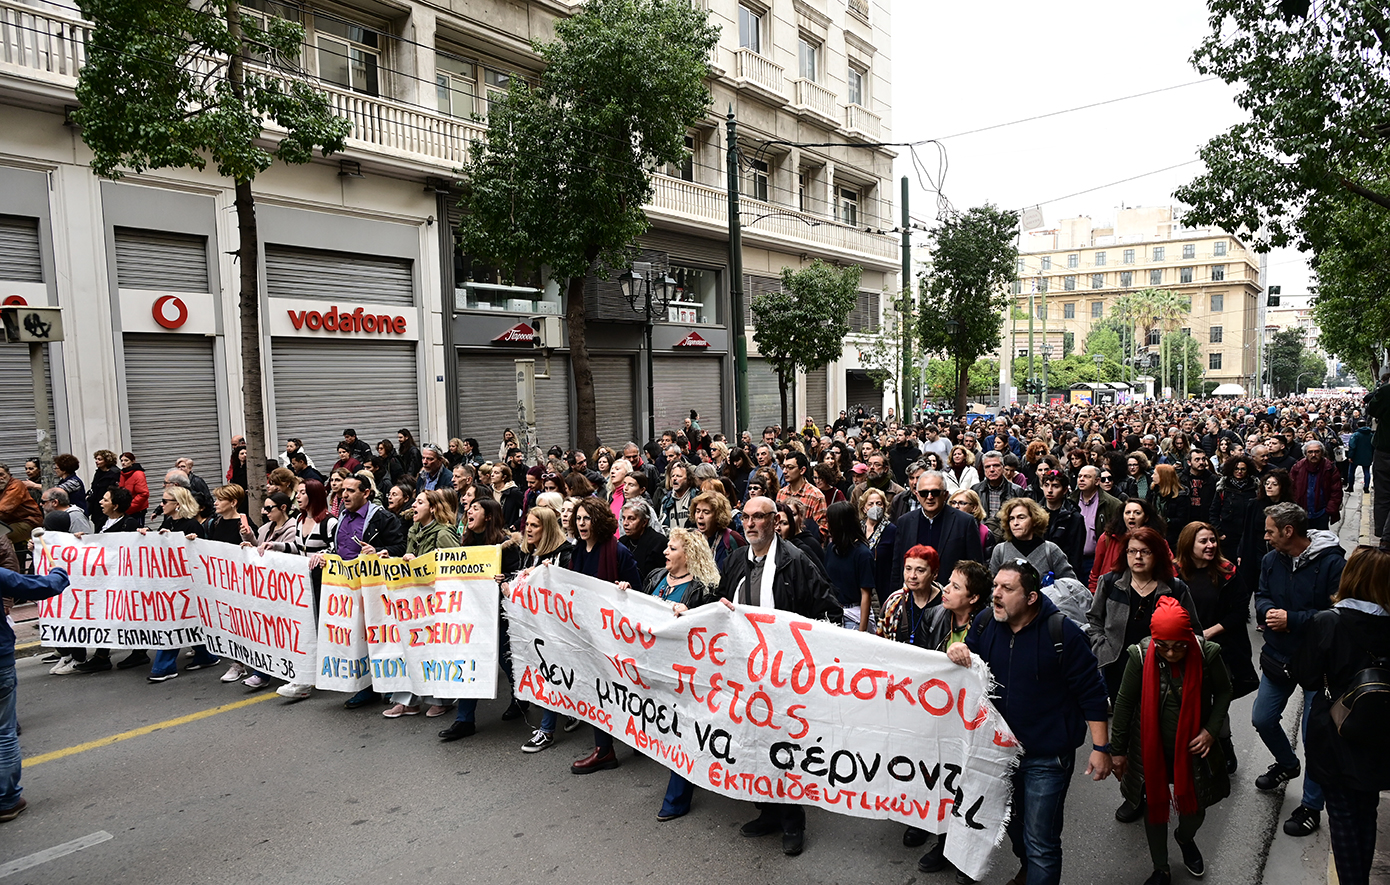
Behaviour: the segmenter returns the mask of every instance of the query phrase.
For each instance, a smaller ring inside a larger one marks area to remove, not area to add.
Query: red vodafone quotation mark
[[[27,306],[27,301],[23,296],[17,295],[11,295],[5,297],[3,300],[3,306]]]
[[[186,322],[188,315],[187,306],[180,297],[165,294],[155,301],[152,310],[153,317],[160,326],[171,330],[179,328]],[[174,313],[174,316],[170,316],[170,307]]]

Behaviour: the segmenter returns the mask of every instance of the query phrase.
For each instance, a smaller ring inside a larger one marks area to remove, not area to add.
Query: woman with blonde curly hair
[[[943,474],[945,479],[945,486],[948,493],[953,493],[961,489],[969,489],[981,481],[974,466],[975,458],[974,454],[963,446],[957,445],[951,449],[946,467]]]

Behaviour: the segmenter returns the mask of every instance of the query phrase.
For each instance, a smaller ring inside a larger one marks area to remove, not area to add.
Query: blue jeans
[[[11,663],[0,669],[0,811],[12,808],[20,802],[22,790],[20,785],[21,759],[17,730],[16,701],[17,679],[15,666]]]
[[[553,735],[558,722],[559,714],[556,710],[545,709],[539,726],[540,730]]]
[[[674,771],[670,775],[667,788],[659,814],[663,816],[683,815],[689,812],[695,790],[695,785]]]
[[[1025,863],[1027,871],[1026,885],[1058,885],[1061,880],[1062,855],[1061,834],[1064,822],[1064,805],[1075,763],[1074,752],[1058,756],[1038,756],[1024,755],[1013,775],[1013,807],[1008,830],[1014,854]]]
[[[163,676],[177,671],[177,660],[180,649],[163,649],[155,652],[150,676]],[[193,647],[194,653],[194,662],[205,665],[211,665],[216,663],[220,660],[209,653],[205,645],[198,645]]]
[[[1299,760],[1281,724],[1282,713],[1290,698],[1298,687],[1294,684],[1287,685],[1271,681],[1266,674],[1261,674],[1260,684],[1252,712],[1252,724],[1279,765],[1291,769],[1299,767]],[[1305,771],[1301,804],[1315,810],[1321,811],[1324,807],[1324,796],[1321,788]],[[1302,734],[1305,741],[1307,725],[1311,707],[1312,691],[1305,691],[1302,723]]]

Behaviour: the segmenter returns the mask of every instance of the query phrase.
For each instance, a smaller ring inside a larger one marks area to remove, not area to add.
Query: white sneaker
[[[312,686],[303,684],[287,683],[276,690],[277,694],[282,697],[296,700],[301,699],[305,699],[311,696]]]
[[[230,683],[242,680],[249,672],[242,663],[236,662],[231,665],[221,678],[220,681],[224,683]]]
[[[49,673],[53,675],[63,675],[72,674],[75,663],[71,656],[64,656],[50,669]]]
[[[243,685],[253,690],[259,690],[271,686],[271,680],[258,674],[253,674],[249,677],[241,681]]]
[[[539,729],[535,729],[530,739],[524,743],[522,748],[524,753],[537,753],[549,748],[554,745],[555,740],[552,734]]]

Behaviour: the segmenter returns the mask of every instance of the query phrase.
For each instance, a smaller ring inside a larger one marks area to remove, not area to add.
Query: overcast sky
[[[988,202],[1017,210],[1040,203],[1048,228],[1059,218],[1090,215],[1098,225],[1113,219],[1117,206],[1176,204],[1170,194],[1201,171],[1200,162],[1097,190],[1093,188],[1197,159],[1198,147],[1243,117],[1233,100],[1236,90],[1217,80],[972,135],[949,137],[958,133],[1203,79],[1188,60],[1208,29],[1206,5],[1198,0],[1174,0],[1161,4],[1135,4],[1078,0],[1060,5],[1005,0],[1001,2],[948,4],[934,0],[901,0],[892,4],[893,142],[941,138],[950,164],[941,190],[959,211]],[[1292,295],[1307,291],[1307,264],[1295,251],[1270,253],[1268,281]],[[923,189],[904,149],[895,172],[911,176],[911,215],[926,221],[936,217],[936,195]],[[940,163],[935,145],[917,149],[933,179]]]

